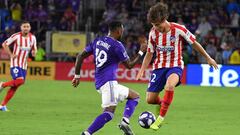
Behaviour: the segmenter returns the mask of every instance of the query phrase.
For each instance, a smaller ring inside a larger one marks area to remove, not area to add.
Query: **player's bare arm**
[[[147,68],[151,61],[153,56],[153,53],[149,52],[147,52],[145,56],[140,70],[138,74],[137,75],[136,80],[139,80],[142,76],[146,68]]]
[[[32,56],[35,57],[37,53],[37,47],[35,46],[31,51]]]
[[[34,49],[31,50],[32,56],[35,57],[37,53],[37,47],[35,45]]]
[[[196,41],[193,43],[193,48],[199,52],[202,56],[204,56],[210,66],[212,66],[216,69],[218,69],[217,63],[216,63],[214,59],[211,58],[200,44]]]
[[[37,53],[37,51],[33,51],[31,52],[33,57],[35,57]]]
[[[4,44],[2,45],[5,51],[9,54],[11,58],[16,58],[18,56],[14,54],[13,54],[10,49],[8,45],[6,43],[2,43]]]
[[[36,38],[34,38],[34,42],[31,52],[33,57],[35,57],[37,53],[37,43]]]
[[[145,51],[146,53],[147,46],[147,42],[145,38],[144,40],[140,41],[141,47],[140,46],[140,51],[139,51],[137,56],[136,56],[134,60],[130,61],[132,60],[129,59],[123,62],[123,64],[126,68],[130,69],[134,67],[138,62],[139,64],[140,59],[141,61],[141,56],[142,56]]]
[[[79,85],[80,77],[80,72],[81,66],[83,62],[83,60],[92,54],[93,53],[91,53],[84,51],[83,52],[78,54],[75,64],[75,75],[72,81],[72,86],[77,87]]]

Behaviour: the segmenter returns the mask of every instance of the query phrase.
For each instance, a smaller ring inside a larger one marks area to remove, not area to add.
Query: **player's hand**
[[[78,86],[80,82],[80,78],[74,78],[73,77],[72,84],[73,87],[77,87]]]
[[[31,52],[33,57],[35,57],[37,52],[35,51],[33,51]]]
[[[147,40],[145,36],[141,36],[138,38],[138,42],[139,42],[141,46],[140,49],[142,52],[146,52],[147,50]]]
[[[218,66],[215,60],[211,58],[207,59],[208,64],[216,69],[218,69]]]
[[[136,80],[140,80],[140,78],[142,78],[144,71],[141,69],[138,73],[136,79]]]
[[[9,56],[13,59],[17,57],[17,55],[13,54],[12,54]]]

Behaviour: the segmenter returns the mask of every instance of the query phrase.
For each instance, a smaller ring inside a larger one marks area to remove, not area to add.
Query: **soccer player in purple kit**
[[[72,81],[72,85],[77,88],[80,78],[80,71],[83,60],[92,54],[94,55],[95,65],[95,82],[97,91],[102,95],[102,101],[103,113],[98,116],[86,131],[83,132],[82,135],[91,135],[96,132],[100,129],[108,122],[113,119],[115,109],[119,101],[127,100],[122,120],[119,124],[119,128],[123,131],[125,135],[134,135],[134,134],[129,125],[129,120],[133,113],[138,103],[139,97],[138,93],[124,86],[119,84],[116,80],[116,74],[118,67],[118,65],[121,61],[125,67],[130,69],[133,68],[136,63],[138,63],[141,57],[147,48],[147,43],[146,39],[140,40],[141,47],[139,52],[135,59],[131,61],[123,45],[119,40],[122,36],[124,28],[121,22],[117,21],[114,21],[109,24],[109,32],[108,36],[105,36],[97,38],[87,46],[83,52],[77,56],[77,59],[75,65],[75,75]]]

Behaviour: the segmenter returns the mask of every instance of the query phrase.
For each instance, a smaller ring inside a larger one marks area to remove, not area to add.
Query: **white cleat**
[[[119,125],[118,125],[121,131],[122,130],[124,133],[124,135],[134,135],[134,134],[131,128],[130,127],[129,123],[123,118]]]
[[[88,132],[86,131],[81,134],[82,135],[92,135]]]
[[[0,111],[7,112],[9,111],[6,106],[4,106],[0,105]]]

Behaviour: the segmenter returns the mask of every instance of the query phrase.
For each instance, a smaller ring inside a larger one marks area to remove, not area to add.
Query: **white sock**
[[[127,122],[128,125],[130,122],[129,118],[123,117],[124,121]]]

